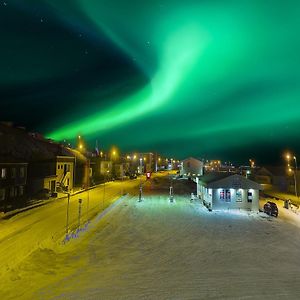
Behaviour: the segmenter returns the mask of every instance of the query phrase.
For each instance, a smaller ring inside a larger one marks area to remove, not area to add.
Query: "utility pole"
[[[140,179],[139,194],[139,200],[137,201],[141,202],[142,200],[142,185],[141,176],[140,174]]]
[[[82,199],[79,199],[78,202],[79,202],[78,213],[78,230],[80,230],[80,227],[81,223],[80,225],[81,221],[81,211]]]
[[[172,204],[174,200],[173,191],[173,177],[171,180],[170,186],[169,199]]]
[[[87,193],[87,222],[89,222],[89,216],[88,218],[89,208],[89,195],[90,179],[90,159],[87,159],[86,171],[87,177],[86,187]]]
[[[68,235],[69,231],[69,214],[70,198],[70,193],[68,193],[67,196],[67,209],[66,224],[66,236]]]
[[[297,161],[296,156],[292,157],[294,158],[295,164],[294,176],[295,186],[295,194],[298,199],[297,183]]]

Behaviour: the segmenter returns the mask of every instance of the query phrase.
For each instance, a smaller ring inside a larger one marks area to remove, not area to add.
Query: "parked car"
[[[129,178],[132,179],[136,179],[137,177],[137,175],[135,174],[130,174]]]
[[[264,213],[268,214],[268,215],[277,217],[278,215],[278,210],[277,205],[273,202],[268,201],[264,206]]]

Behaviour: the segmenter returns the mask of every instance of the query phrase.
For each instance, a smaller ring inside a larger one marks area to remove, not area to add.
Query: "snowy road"
[[[66,222],[67,198],[63,198],[54,200],[46,205],[42,206],[20,213],[7,220],[3,219],[0,220],[0,275],[5,275],[6,271],[12,269],[32,252],[41,248],[52,248],[61,243],[64,238],[66,231]],[[78,198],[82,199],[81,223],[85,223],[93,217],[93,216],[107,207],[120,197],[122,191],[137,192],[139,182],[135,180],[120,182],[110,182],[105,184],[105,191],[103,184],[87,192],[84,192],[71,196],[69,210],[69,229],[75,230],[78,225]]]
[[[198,203],[191,203],[187,198],[177,197],[175,203],[169,204],[166,196],[147,194],[143,202],[139,203],[136,198],[129,198],[125,200],[104,217],[94,229],[72,245],[68,251],[58,253],[48,249],[36,251],[11,277],[10,281],[6,283],[3,299],[218,299],[299,299],[300,291],[300,237],[298,228],[279,219],[265,217],[263,214],[216,212],[210,213]]]

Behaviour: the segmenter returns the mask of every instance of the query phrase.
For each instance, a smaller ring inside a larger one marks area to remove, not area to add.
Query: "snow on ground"
[[[273,198],[261,198],[260,201],[260,207],[263,211],[263,207],[266,202],[269,201],[276,203],[279,212],[278,219],[284,222],[286,222],[294,225],[295,226],[300,227],[300,214],[299,209],[289,206],[289,209],[284,208],[284,201],[282,200],[277,200]]]
[[[150,184],[145,190],[144,201],[139,203],[136,196],[127,198],[102,219],[95,227],[80,238],[66,245],[67,251],[57,251],[53,249],[40,249],[32,253],[28,259],[0,283],[0,299],[222,299],[299,299],[300,289],[300,237],[298,228],[279,219],[269,217],[262,213],[251,213],[235,211],[219,212],[209,212],[197,201],[191,203],[189,197],[175,195],[175,203],[169,203],[167,194],[152,193]]]
[[[66,233],[66,227],[67,197],[50,202],[43,206],[37,207],[20,213],[8,219],[0,219],[0,276],[6,276],[7,271],[13,273],[17,265],[23,261],[29,255],[36,250],[57,248],[62,242]],[[69,229],[75,231],[78,225],[78,210],[79,206],[78,199],[82,199],[80,223],[84,224],[94,217],[98,212],[103,210],[121,196],[121,191],[127,191],[138,190],[138,182],[134,179],[133,181],[115,182],[105,183],[105,190],[103,185],[89,191],[74,195],[70,198],[69,215]]]

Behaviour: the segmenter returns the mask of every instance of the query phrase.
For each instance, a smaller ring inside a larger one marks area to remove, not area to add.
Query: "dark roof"
[[[225,178],[229,176],[231,176],[236,173],[220,172],[211,172],[204,174],[205,175],[199,177],[199,181],[200,181],[207,184]]]
[[[202,162],[202,160],[197,158],[191,157],[189,157],[184,159],[181,161],[195,160]]]
[[[259,175],[262,174],[267,175],[263,173],[265,173],[269,172],[270,173],[274,176],[286,176],[287,170],[287,168],[283,166],[264,166],[262,167],[255,172]],[[268,172],[265,172],[266,171]]]
[[[261,185],[241,175],[233,173],[209,173],[199,178],[199,182],[200,184],[209,188],[236,188],[249,189],[254,188],[252,189],[262,190]]]
[[[16,161],[28,162],[43,161],[52,160],[56,158],[56,156],[74,156],[75,154],[71,151],[61,145],[50,140],[45,139],[39,134],[28,133],[24,129],[20,128],[16,128],[6,124],[0,123],[0,161],[5,161],[9,160]]]

